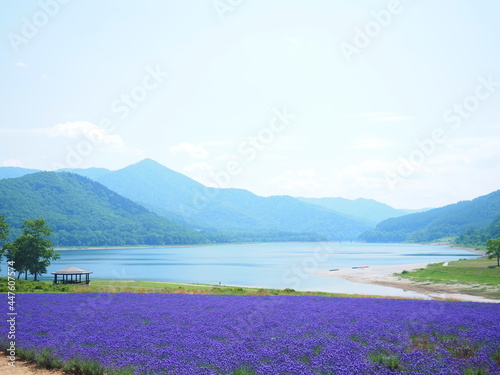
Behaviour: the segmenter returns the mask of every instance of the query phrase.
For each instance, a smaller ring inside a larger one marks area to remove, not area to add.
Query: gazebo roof
[[[81,269],[74,267],[69,267],[64,269],[52,272],[51,273],[55,275],[70,275],[89,274],[93,272]]]

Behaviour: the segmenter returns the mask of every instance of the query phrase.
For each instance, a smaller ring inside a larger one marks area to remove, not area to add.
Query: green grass
[[[419,269],[411,272],[405,271],[395,275],[399,277],[422,283],[429,283],[455,285],[459,288],[461,292],[476,295],[492,298],[500,299],[500,267],[489,268],[496,265],[496,260],[490,260],[486,258],[478,258],[476,259],[460,260],[447,263],[449,266],[443,266],[444,263],[429,264],[425,269]]]
[[[15,289],[14,293],[173,293],[196,294],[223,295],[279,295],[310,296],[376,298],[390,298],[399,299],[404,297],[373,296],[371,295],[354,295],[342,293],[331,293],[315,291],[297,291],[293,289],[287,288],[283,290],[266,288],[256,288],[235,286],[162,282],[125,280],[94,280],[88,285],[71,284],[63,285],[54,285],[49,281],[16,280]],[[0,276],[0,293],[7,293],[8,289],[7,278]]]
[[[388,369],[395,370],[399,370],[400,368],[399,362],[400,360],[400,356],[384,351],[378,351],[380,352],[370,353],[368,357],[371,361],[379,364]]]
[[[39,293],[49,292],[52,293],[69,292],[72,287],[69,285],[52,285],[52,282],[37,281],[18,279],[15,280],[14,289],[9,289],[8,281],[8,277],[0,277],[0,293],[14,292],[16,293],[20,292]]]

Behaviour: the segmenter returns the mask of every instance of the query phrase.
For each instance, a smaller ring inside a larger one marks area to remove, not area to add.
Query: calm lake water
[[[448,261],[478,256],[468,251],[437,246],[406,244],[329,243],[279,243],[156,248],[80,250],[60,250],[61,259],[53,262],[42,279],[51,279],[50,272],[72,266],[92,271],[91,279],[142,280],[217,284],[266,287],[283,289],[288,288],[332,292],[371,294],[393,296],[419,296],[418,294],[394,288],[355,283],[339,279],[316,276],[315,271],[336,268],[350,268],[354,266],[373,266]],[[0,273],[7,274],[5,265]]]

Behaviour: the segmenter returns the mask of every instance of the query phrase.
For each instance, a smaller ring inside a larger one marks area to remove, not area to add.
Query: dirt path
[[[28,362],[16,360],[14,367],[9,365],[9,361],[5,353],[1,351],[0,356],[0,374],[3,375],[63,375],[65,372],[58,370],[49,370],[37,368],[36,365],[27,363]]]

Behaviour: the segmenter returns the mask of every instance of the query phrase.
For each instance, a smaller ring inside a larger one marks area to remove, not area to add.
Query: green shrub
[[[36,356],[35,360],[38,365],[44,368],[49,369],[57,368],[61,367],[62,363],[61,360],[52,355],[52,350],[47,348],[45,348],[37,355]]]
[[[256,375],[256,371],[248,365],[242,365],[231,374],[234,375]]]
[[[400,356],[395,354],[391,354],[384,351],[380,351],[373,353],[369,354],[369,359],[373,362],[378,363],[389,369],[394,370],[399,370],[400,368],[399,362],[400,358]]]

